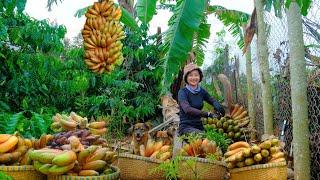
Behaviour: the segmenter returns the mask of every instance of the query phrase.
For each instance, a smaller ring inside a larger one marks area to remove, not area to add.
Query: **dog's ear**
[[[167,131],[168,136],[174,137],[173,136],[175,129],[173,128],[169,128]]]
[[[151,126],[151,122],[147,121],[149,122],[145,122],[144,125],[144,127],[148,130],[150,130],[152,125]]]
[[[127,132],[129,132],[127,133],[131,135],[133,133],[134,125],[132,125],[128,130]]]

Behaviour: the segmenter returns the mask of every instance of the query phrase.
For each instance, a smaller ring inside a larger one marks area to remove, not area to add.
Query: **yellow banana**
[[[8,140],[0,144],[0,153],[4,153],[8,151],[14,147],[18,142],[18,138],[15,136],[10,136]]]
[[[91,154],[95,152],[98,147],[99,146],[91,145],[93,146],[89,146],[88,148],[81,151],[78,156],[78,162],[81,164],[86,161],[84,160]]]
[[[88,11],[90,13],[96,16],[96,18],[99,14],[100,13],[93,8],[89,8]]]
[[[72,129],[77,127],[77,123],[70,119],[71,118],[65,117],[60,119],[60,123],[62,126],[63,127],[67,127]]]
[[[99,30],[99,28],[97,18],[95,18],[91,21],[93,21],[93,25],[94,29]]]
[[[91,155],[86,159],[86,163],[93,161],[99,160],[103,160],[103,159],[105,156],[107,149],[105,148],[100,148],[98,149]]]
[[[99,174],[97,171],[93,170],[82,170],[79,172],[79,176],[98,176]]]
[[[7,141],[12,135],[8,134],[0,134],[0,144]]]
[[[60,175],[64,174],[69,171],[74,167],[75,163],[70,163],[72,164],[69,164],[65,166],[61,166],[53,165],[49,170],[49,174],[52,175]]]
[[[85,59],[85,62],[89,67],[97,65],[95,64],[97,63],[93,63],[90,59]]]
[[[100,59],[96,57],[94,57],[90,58],[91,61],[95,63],[101,63],[101,60]]]
[[[85,16],[88,18],[96,18],[98,16],[91,13],[89,11],[85,13]]]
[[[107,128],[98,129],[90,128],[89,128],[91,133],[95,135],[103,135],[107,132]]]
[[[102,5],[98,2],[94,2],[93,8],[95,8],[93,9],[100,13],[100,5]]]
[[[105,71],[105,67],[100,67],[100,68],[97,73],[100,74],[101,74]]]
[[[71,151],[66,151],[62,153],[53,158],[52,163],[59,166],[65,166],[74,162],[77,160],[77,156],[76,156],[75,152]]]
[[[107,48],[103,48],[103,52],[105,59],[108,59],[109,55],[109,51],[108,53]]]
[[[103,63],[99,63],[99,64],[94,65],[96,66],[92,66],[88,67],[92,70],[96,70],[99,69],[102,64]]]
[[[84,42],[84,45],[85,49],[90,49],[88,50],[92,49],[95,49],[96,47],[89,44],[90,43]]]
[[[29,148],[33,148],[33,145],[31,140],[29,139],[24,139],[26,147],[27,145],[28,147]]]
[[[92,161],[84,164],[82,168],[84,169],[82,170],[93,170],[98,171],[103,169],[107,164],[105,161],[101,160],[95,160],[97,161]]]
[[[98,122],[93,122],[89,123],[89,128],[93,128],[97,129],[104,128],[106,125],[105,121],[100,121]]]
[[[90,38],[86,38],[85,41],[86,42],[93,46],[97,46],[96,45],[92,39]]]
[[[85,24],[84,27],[83,32],[85,30],[89,32],[90,34],[91,30],[91,29],[88,24]]]

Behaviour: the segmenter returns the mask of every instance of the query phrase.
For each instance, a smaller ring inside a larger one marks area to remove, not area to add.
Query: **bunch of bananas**
[[[68,131],[72,131],[77,129],[78,126],[81,129],[87,128],[88,120],[85,116],[84,118],[80,116],[73,112],[71,112],[69,116],[62,114],[64,115],[62,115],[58,113],[54,116],[52,117],[53,121],[53,122],[51,125],[51,129],[55,132]]]
[[[107,141],[103,138],[100,137],[100,135],[94,135],[87,129],[77,129],[77,130],[65,132],[61,132],[54,135],[54,138],[50,141],[49,141],[47,145],[51,147],[51,148],[69,150],[73,150],[76,152],[88,146],[93,145],[100,145],[106,147],[107,145]]]
[[[25,140],[21,137],[17,135],[4,134],[0,134],[0,164],[4,164],[9,165],[17,163],[20,164],[27,164],[27,161],[25,155],[29,148],[30,144],[29,140],[28,143],[25,143]]]
[[[98,122],[93,122],[89,123],[88,127],[89,127],[91,133],[95,135],[103,135],[107,132],[106,123],[105,121],[96,121]]]
[[[122,28],[123,28],[119,21],[122,14],[120,7],[115,7],[113,0],[106,0],[101,3],[96,1],[93,6],[89,8],[85,15],[87,19],[82,32],[83,37],[84,41],[85,55],[85,62],[92,71],[101,74],[104,72],[110,72],[114,69],[114,65],[120,65],[123,61],[123,56],[121,50],[123,45],[120,41],[126,37]]]
[[[48,134],[42,134],[40,138],[36,140],[34,138],[32,141],[32,147],[35,149],[41,149],[46,147],[49,141],[51,141],[54,137],[54,136],[50,134],[46,135]]]
[[[87,176],[97,176],[102,173],[104,174],[108,174],[112,172],[112,171],[108,165],[109,165],[117,159],[117,157],[116,153],[105,148],[98,146],[92,145],[94,146],[90,146],[86,149],[85,149],[78,153],[78,164],[75,166],[79,166],[73,169],[72,175]]]
[[[62,150],[43,148],[45,149],[34,150],[29,153],[29,157],[33,160],[33,165],[36,170],[44,174],[49,175],[61,175],[66,173],[73,169],[77,159],[77,156],[75,152],[71,151],[60,151]]]

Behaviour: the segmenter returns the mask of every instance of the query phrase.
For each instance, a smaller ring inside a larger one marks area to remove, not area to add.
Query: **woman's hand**
[[[223,107],[219,102],[215,101],[213,105],[213,106],[215,109],[220,115],[222,118],[225,114],[225,111]]]
[[[220,120],[221,116],[218,114],[213,113],[209,112],[208,113],[208,118],[216,118]]]

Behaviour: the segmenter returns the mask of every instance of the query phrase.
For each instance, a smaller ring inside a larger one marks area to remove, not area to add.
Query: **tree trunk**
[[[293,130],[293,142],[294,164],[294,180],[305,180],[310,179],[310,157],[309,140],[308,117],[307,87],[307,79],[306,66],[304,56],[304,46],[302,24],[302,20],[299,7],[297,3],[293,1],[290,6],[287,12],[288,34],[289,39],[290,57],[290,80],[291,90],[292,108]]]
[[[247,92],[248,108],[250,120],[251,126],[253,129],[253,131],[251,131],[251,139],[254,140],[256,139],[256,119],[255,121],[256,112],[254,106],[254,101],[253,86],[252,67],[251,52],[251,48],[249,45],[246,52],[246,69],[247,87]]]
[[[230,46],[226,45],[224,51],[224,73],[226,76],[230,78],[231,72],[230,73],[229,58],[229,47]]]
[[[261,76],[262,86],[262,98],[263,108],[264,130],[264,134],[272,135],[273,133],[273,116],[272,99],[270,81],[269,66],[268,57],[268,53],[266,37],[266,26],[264,20],[263,14],[264,10],[264,0],[255,0],[255,6],[256,6],[258,30],[257,31],[257,40],[258,58]]]

